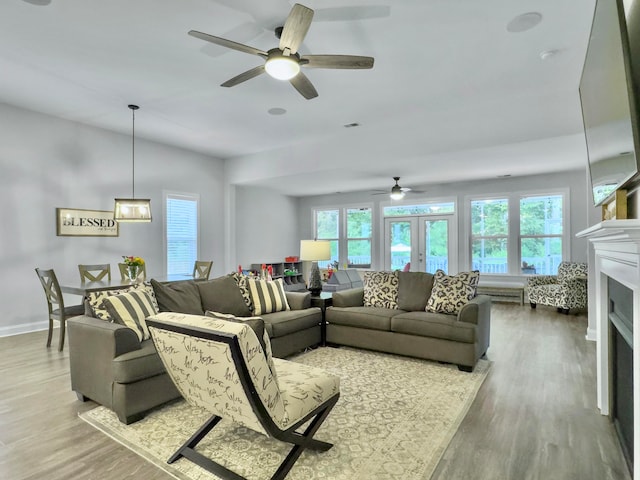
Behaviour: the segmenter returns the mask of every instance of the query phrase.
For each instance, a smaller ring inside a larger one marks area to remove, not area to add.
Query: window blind
[[[198,199],[185,196],[168,195],[166,199],[166,221],[167,275],[182,274],[190,275],[193,271],[194,263],[197,259],[198,249]]]

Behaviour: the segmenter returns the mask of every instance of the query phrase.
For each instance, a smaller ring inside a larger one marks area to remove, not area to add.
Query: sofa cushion
[[[379,272],[373,271],[368,271],[364,273],[364,307],[377,307],[391,309],[398,309],[398,276],[396,271],[383,271]]]
[[[368,329],[390,331],[391,319],[392,317],[401,313],[405,313],[403,310],[382,308],[378,307],[350,307],[346,308],[336,307],[329,307],[326,311],[326,319],[328,323]]]
[[[264,318],[266,328],[271,338],[276,338],[317,326],[321,323],[322,315],[320,308],[315,307],[302,310],[293,310],[276,312],[262,315],[263,320]]]
[[[109,297],[104,300],[103,304],[115,322],[126,326],[134,330],[140,341],[149,339],[150,335],[145,320],[148,316],[155,315],[157,311],[148,293],[140,289],[138,290],[132,290],[126,293]]]
[[[434,275],[434,282],[431,294],[426,307],[426,312],[433,312],[451,314],[457,314],[464,305],[475,296],[480,274],[478,270],[467,272],[462,272],[454,276],[447,275],[441,270],[437,270]]]
[[[201,306],[200,293],[194,281],[189,280],[167,283],[161,283],[151,278],[151,282],[158,302],[158,311],[163,312],[170,312],[190,314],[203,315],[204,311]]]
[[[251,316],[251,311],[247,306],[243,298],[240,290],[234,278],[230,275],[221,277],[206,281],[195,282],[199,291],[202,308],[206,311],[221,312],[231,314],[237,316],[247,317]]]
[[[141,341],[140,348],[118,356],[112,360],[112,364],[113,378],[114,382],[125,384],[132,383],[167,372],[157,352],[152,340]]]
[[[249,277],[236,272],[231,275],[236,282],[240,290],[242,296],[250,312],[254,310],[249,289],[248,283]]]
[[[430,298],[433,284],[433,274],[422,272],[398,272],[398,308],[407,311],[425,311],[428,300]]]
[[[419,312],[414,311],[397,315],[391,318],[391,331],[401,333],[426,337],[438,338],[463,343],[474,343],[476,340],[476,329],[474,324],[457,321],[457,317],[453,315],[437,313]]]
[[[111,296],[119,295],[128,292],[128,291],[141,289],[147,292],[151,298],[155,308],[158,309],[158,305],[154,290],[151,285],[144,283],[140,283],[135,285],[127,286],[122,288],[105,290],[93,291],[88,293],[86,299],[86,305],[88,305],[90,316],[111,322],[113,320],[103,303],[105,299]]]
[[[254,310],[253,314],[259,316],[268,313],[290,310],[287,300],[282,279],[270,281],[265,280],[249,279],[248,285]]]

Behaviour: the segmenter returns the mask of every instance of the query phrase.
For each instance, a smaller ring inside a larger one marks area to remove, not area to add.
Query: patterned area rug
[[[472,373],[459,372],[455,366],[397,356],[342,347],[338,348],[320,348],[295,356],[292,360],[325,369],[341,377],[341,398],[315,437],[333,443],[335,447],[321,454],[306,449],[288,475],[287,480],[424,480],[429,478],[471,404],[488,371],[490,362],[481,360]],[[207,412],[179,400],[151,412],[143,420],[127,426],[119,422],[115,414],[102,406],[79,415],[82,419],[178,479],[193,480],[207,480],[219,478],[183,458],[169,466],[165,460],[210,417]],[[286,455],[290,446],[224,420],[195,448],[250,480],[269,479]]]

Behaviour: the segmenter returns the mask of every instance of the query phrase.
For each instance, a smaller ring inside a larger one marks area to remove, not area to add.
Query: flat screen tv
[[[638,79],[634,72],[639,72],[640,39],[637,32],[640,27],[638,8],[640,0],[630,2],[619,0],[597,0],[589,42],[579,88],[594,205],[601,205],[618,189],[636,181],[639,173],[638,162],[639,143],[638,130],[638,108],[636,97]]]

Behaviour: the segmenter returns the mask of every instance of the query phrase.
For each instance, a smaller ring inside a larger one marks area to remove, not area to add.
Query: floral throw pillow
[[[397,272],[393,271],[382,271],[380,272],[368,271],[364,273],[363,285],[364,287],[364,306],[385,308],[390,309],[397,309],[398,292],[399,278]]]
[[[475,296],[480,274],[478,270],[466,272],[462,272],[451,277],[441,270],[437,270],[434,275],[434,282],[431,294],[425,309],[428,312],[432,312],[450,314],[456,314]]]

